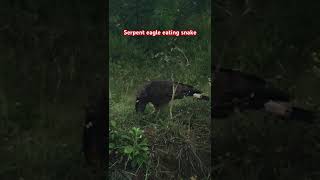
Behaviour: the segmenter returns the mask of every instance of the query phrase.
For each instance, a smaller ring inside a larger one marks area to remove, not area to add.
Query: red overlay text
[[[124,31],[123,29],[123,35],[126,36],[195,36],[197,35],[197,31],[193,30],[129,30],[125,29]]]

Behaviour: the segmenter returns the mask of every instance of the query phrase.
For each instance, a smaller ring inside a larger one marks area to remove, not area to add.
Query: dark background
[[[297,106],[312,110],[318,111],[320,100],[319,92],[320,88],[319,70],[320,36],[320,22],[319,1],[277,0],[266,1],[250,0],[218,0],[213,2],[213,64],[219,64],[223,67],[232,68],[264,78],[273,83],[276,87],[287,90],[294,97],[292,103]],[[222,120],[214,120],[214,141],[212,150],[214,163],[213,168],[213,176],[219,179],[257,179],[261,180],[266,179],[319,179],[320,164],[319,141],[319,135],[318,123],[308,124],[302,122],[284,121],[261,112],[247,112]]]
[[[0,179],[4,180],[9,179],[90,179],[91,174],[84,166],[84,160],[81,150],[81,139],[83,123],[84,107],[90,94],[96,94],[105,79],[107,72],[107,65],[106,2],[90,1],[72,1],[25,0],[21,1],[15,0],[2,0],[0,7],[0,110]]]
[[[107,48],[104,17],[105,9],[101,2],[67,1],[61,2],[44,0],[38,1],[34,0],[16,1],[2,0],[0,8],[0,116],[0,179],[88,179],[91,175],[83,165],[83,157],[81,153],[81,136],[83,120],[83,106],[86,102],[88,94],[94,94],[106,73]],[[225,67],[231,67],[256,74],[272,81],[279,87],[288,89],[295,98],[293,103],[309,109],[318,110],[319,99],[320,53],[319,46],[320,40],[319,1],[278,0],[264,1],[250,0],[246,1],[234,0],[217,1],[213,1],[213,63],[220,62]],[[285,122],[270,118],[265,121],[262,113],[254,113],[234,122],[234,117],[226,121],[216,123],[217,133],[214,143],[213,156],[213,174],[216,179],[319,179],[320,157],[318,143],[319,131],[317,126],[294,122]],[[247,122],[254,122],[255,128]]]

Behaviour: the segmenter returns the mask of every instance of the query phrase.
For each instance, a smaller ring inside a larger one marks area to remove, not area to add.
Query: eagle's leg
[[[153,104],[154,108],[154,112],[152,113],[157,113],[156,116],[157,119],[160,113],[160,111],[162,115],[164,113],[165,115],[168,110],[168,104]]]
[[[158,105],[153,104],[154,108],[154,112],[153,110],[152,114],[155,113],[156,113],[156,117],[155,118],[157,119],[160,113],[160,106]]]
[[[154,108],[154,111],[151,113],[159,113],[160,111],[160,106],[156,104],[153,104]]]

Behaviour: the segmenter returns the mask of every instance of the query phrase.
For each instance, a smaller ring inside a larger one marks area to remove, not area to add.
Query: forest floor
[[[190,68],[198,69],[197,62],[192,62],[196,65],[189,67],[162,62],[150,66],[137,62],[118,62],[110,63],[110,76],[109,81],[110,87],[109,91],[110,109],[109,115],[110,119],[110,123],[116,124],[116,129],[128,131],[134,127],[143,130],[143,136],[147,139],[149,151],[149,158],[146,159],[147,163],[141,173],[150,179],[210,179],[211,165],[211,142],[210,138],[211,132],[211,120],[210,101],[202,101],[189,97],[171,102],[167,107],[163,109],[158,113],[154,112],[154,107],[150,104],[148,105],[144,114],[137,114],[135,111],[135,103],[136,93],[146,81],[155,79],[162,80],[171,80],[174,76],[174,80],[195,86],[198,89],[202,90],[205,94],[210,96],[211,91],[208,79],[211,71],[205,72],[209,76],[206,78],[197,76],[197,74],[192,76]],[[116,166],[111,165],[121,158],[108,157],[112,160],[109,165],[109,178],[113,179],[142,178],[137,169],[132,169],[124,163],[120,163]],[[169,112],[172,105],[172,113]],[[208,60],[207,65],[211,63]]]

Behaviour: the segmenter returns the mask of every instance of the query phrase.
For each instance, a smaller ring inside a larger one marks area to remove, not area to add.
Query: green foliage
[[[210,107],[209,103],[194,100],[188,98],[172,103],[172,118],[165,109],[160,114],[154,113],[154,109],[151,105],[147,106],[145,116],[136,114],[134,108],[136,93],[147,80],[173,80],[192,85],[210,95],[210,88],[209,83],[211,75],[211,30],[210,1],[206,0],[192,1],[181,0],[175,1],[146,1],[110,0],[109,25],[110,32],[109,45],[110,59],[109,57],[110,117],[111,121],[109,133],[110,137],[109,153],[113,163],[109,165],[112,171],[109,178],[115,179],[124,174],[130,177],[137,176],[143,171],[146,179],[151,175],[151,179],[158,178],[162,179],[189,178],[195,175],[199,177],[207,177],[210,171],[210,163],[206,158],[211,155],[208,150],[210,146],[209,139],[210,133],[208,129],[210,121]],[[196,30],[199,34],[194,37],[122,37],[122,29],[139,30],[171,30]],[[145,167],[132,173],[132,170],[138,166]],[[127,168],[126,161],[130,164]]]
[[[168,30],[172,29],[179,30],[187,30],[192,29],[198,31],[199,36],[195,37],[185,37],[177,39],[173,37],[141,37],[129,38],[131,42],[135,42],[135,46],[142,47],[149,52],[155,53],[164,51],[168,51],[173,44],[186,47],[193,47],[202,46],[202,48],[208,48],[211,35],[210,27],[211,23],[210,8],[210,1],[205,0],[203,1],[188,1],[184,0],[174,1],[150,1],[146,0],[140,1],[112,0],[108,3],[110,4],[109,23],[109,28],[112,33],[112,36],[122,36],[121,34],[124,29],[139,30],[156,30],[154,29],[163,30]],[[110,51],[111,53],[116,52],[111,47]],[[194,49],[192,48],[188,49],[188,51]],[[126,45],[122,47],[128,48]]]
[[[134,127],[128,132],[130,133],[126,136],[125,134],[123,137],[125,141],[126,141],[128,145],[125,146],[123,150],[123,152],[128,158],[128,160],[131,160],[131,166],[135,168],[135,167],[140,166],[147,163],[147,161],[149,157],[149,150],[147,142],[147,140],[144,136],[143,138],[143,132],[141,129]]]
[[[145,116],[134,113],[134,105],[135,99],[127,96],[118,102],[113,102],[110,111],[110,131],[109,133],[110,149],[122,149],[122,152],[115,153],[111,151],[110,159],[112,159],[109,170],[111,178],[116,178],[119,174],[126,174],[131,177],[130,173],[137,174],[128,161],[128,167],[124,169],[127,157],[119,154],[124,154],[124,148],[129,147],[127,153],[131,152],[132,147],[139,147],[135,149],[142,149],[146,146],[133,146],[135,137],[139,137],[139,133],[148,140],[148,163],[144,167],[147,169],[139,168],[152,179],[154,176],[166,179],[172,177],[172,174],[179,173],[177,176],[185,178],[188,178],[195,174],[199,177],[206,177],[210,171],[210,155],[210,122],[210,102],[200,101],[190,98],[179,100],[172,102],[172,119],[169,113],[169,107],[162,109],[160,114],[153,113],[154,109],[150,104],[147,107]],[[133,130],[135,127],[139,127],[139,130]],[[126,140],[129,136],[131,140]],[[139,152],[144,152],[144,150],[140,150]],[[132,145],[128,146],[128,142]],[[144,133],[142,134],[142,128]],[[124,138],[122,135],[126,135]],[[116,139],[114,142],[112,139]]]
[[[128,131],[124,130],[120,130],[116,127],[116,123],[115,121],[111,121],[111,128],[109,131],[109,155],[111,155],[115,154],[118,158],[123,159],[128,159],[125,163],[125,167],[127,167],[127,163],[130,163],[130,169],[134,169],[139,168],[142,166],[146,166],[149,160],[149,152],[148,143],[146,138],[143,133],[145,132],[139,128],[133,127]],[[110,162],[113,163],[115,162]]]

